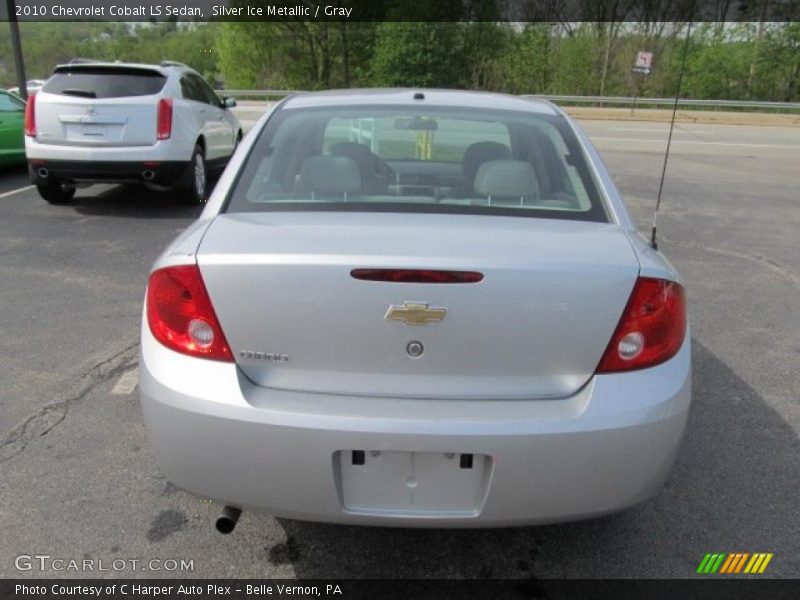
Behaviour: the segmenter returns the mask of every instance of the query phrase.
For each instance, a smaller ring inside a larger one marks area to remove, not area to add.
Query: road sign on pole
[[[651,52],[639,51],[636,58],[635,64],[632,69],[633,72],[644,75],[649,75],[652,71],[652,58],[653,56]]]
[[[636,66],[650,68],[652,67],[652,53],[644,51],[638,51],[636,61]]]
[[[632,72],[643,77],[634,78],[633,86],[634,85],[633,103],[631,109],[631,113],[633,116],[636,106],[636,102],[642,86],[644,77],[642,76],[650,75],[652,71],[652,52],[640,51],[637,54],[635,63],[632,69]]]

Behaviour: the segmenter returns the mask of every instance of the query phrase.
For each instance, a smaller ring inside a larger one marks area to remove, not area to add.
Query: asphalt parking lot
[[[180,577],[540,577],[691,577],[706,552],[774,552],[765,576],[800,577],[800,293],[800,198],[798,188],[800,129],[684,124],[676,132],[659,225],[662,249],[683,274],[689,299],[694,353],[694,404],[684,444],[666,488],[656,499],[624,513],[590,521],[506,530],[411,530],[347,527],[289,521],[244,514],[235,533],[222,537],[212,528],[219,509],[172,487],[160,474],[143,432],[136,389],[137,339],[148,267],[164,247],[200,210],[178,204],[169,195],[136,188],[97,186],[79,190],[72,206],[50,206],[38,197],[21,169],[0,171],[0,563],[2,577],[60,576],[66,573],[16,570],[15,556],[40,554],[69,559],[190,559],[194,570],[169,573]],[[665,124],[587,121],[583,124],[600,148],[641,229],[649,229],[667,131]],[[152,577],[164,574],[129,569],[119,572],[84,572],[76,575]]]

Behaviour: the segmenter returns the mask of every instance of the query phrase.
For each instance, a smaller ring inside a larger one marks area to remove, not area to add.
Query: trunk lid
[[[220,323],[242,372],[256,384],[280,389],[341,394],[408,397],[497,398],[565,397],[579,390],[592,375],[616,327],[639,272],[639,262],[623,230],[616,225],[547,219],[406,214],[300,212],[220,215],[211,224],[199,248],[197,260]],[[361,268],[441,269],[482,272],[484,279],[478,283],[450,284],[397,283],[356,280],[350,270]],[[410,302],[447,310],[442,320],[418,326],[387,318],[391,307],[408,308]],[[406,350],[411,341],[421,342],[424,353],[415,359]]]

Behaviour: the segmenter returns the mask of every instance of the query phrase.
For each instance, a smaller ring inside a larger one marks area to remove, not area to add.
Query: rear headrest
[[[479,195],[495,198],[538,199],[540,195],[539,187],[535,171],[530,163],[516,160],[495,160],[484,163],[478,170],[475,180],[475,189]]]
[[[363,144],[352,142],[339,142],[330,146],[330,154],[334,156],[339,156],[351,158],[357,163],[362,177],[362,186],[367,183],[374,181],[378,173],[380,164],[377,156],[371,152],[370,148]]]
[[[338,142],[330,146],[330,151],[331,155],[348,157],[365,166],[374,167],[375,158],[370,149],[366,145],[354,142]]]
[[[462,161],[462,171],[467,185],[471,185],[474,181],[477,172],[480,166],[484,163],[492,160],[505,159],[509,159],[511,155],[510,149],[501,143],[489,141],[485,141],[472,144],[466,148]]]
[[[295,186],[297,192],[303,192],[325,194],[343,194],[356,192],[360,189],[362,181],[360,170],[356,162],[351,158],[340,156],[327,156],[317,155],[305,159],[301,166]]]

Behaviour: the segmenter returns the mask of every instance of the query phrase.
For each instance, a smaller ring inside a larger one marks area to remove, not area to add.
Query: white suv
[[[180,63],[164,62],[159,65],[74,61],[57,67],[40,92],[30,97],[25,114],[26,151],[30,177],[44,199],[51,203],[68,203],[74,195],[76,183],[141,183],[156,189],[175,188],[188,202],[202,202],[206,198],[207,171],[225,166],[242,136],[241,126],[229,109],[235,106],[235,99],[220,98],[197,72]]]

